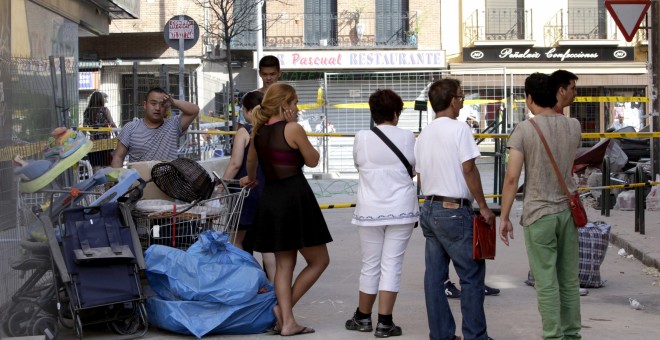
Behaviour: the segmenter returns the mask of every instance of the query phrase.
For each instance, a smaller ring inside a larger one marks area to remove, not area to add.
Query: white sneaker
[[[579,295],[581,296],[585,296],[589,294],[589,291],[585,288],[579,288]]]

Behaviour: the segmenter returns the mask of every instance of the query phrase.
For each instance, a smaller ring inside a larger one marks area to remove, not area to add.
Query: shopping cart
[[[79,328],[74,322],[68,306],[70,294],[62,285],[57,272],[53,270],[53,253],[59,253],[58,241],[61,235],[62,223],[53,226],[52,222],[60,219],[66,208],[87,207],[90,201],[95,205],[118,200],[129,190],[131,184],[137,180],[142,184],[138,188],[130,192],[129,198],[140,198],[133,193],[140,193],[145,184],[135,170],[120,170],[116,185],[109,190],[105,190],[106,177],[113,169],[108,168],[99,171],[90,178],[85,179],[68,189],[43,189],[34,193],[21,193],[18,198],[17,211],[17,235],[20,252],[17,256],[10,256],[9,266],[19,273],[17,281],[9,284],[18,288],[13,292],[8,303],[2,306],[3,311],[0,316],[0,322],[4,336],[21,336],[44,335],[49,339],[55,339],[59,332],[59,324],[69,328]],[[127,318],[116,318],[109,324],[118,334],[128,334],[132,329],[125,327]],[[131,328],[137,322],[130,322]]]
[[[7,282],[8,288],[17,287],[11,296],[9,302],[3,306],[0,321],[4,335],[12,337],[32,336],[43,335],[50,339],[56,338],[59,332],[58,318],[61,317],[57,307],[57,295],[63,292],[58,290],[52,270],[51,253],[49,245],[46,241],[42,219],[59,215],[64,208],[81,204],[90,196],[98,196],[102,194],[95,191],[57,190],[53,189],[32,193],[20,193],[17,202],[17,221],[18,255],[9,255],[9,267],[15,271],[11,273],[14,280]],[[93,182],[91,182],[91,189],[97,189]],[[62,322],[66,327],[69,323]]]
[[[207,200],[189,203],[178,203],[161,200],[142,200],[137,202],[132,213],[143,250],[154,244],[164,245],[185,250],[196,241],[199,234],[207,230],[222,231],[228,233],[232,242],[235,238],[244,199],[249,195],[249,188],[240,186],[237,180],[227,180],[221,179],[215,196]]]

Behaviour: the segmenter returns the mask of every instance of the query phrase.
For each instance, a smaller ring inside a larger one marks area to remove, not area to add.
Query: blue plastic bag
[[[273,324],[275,320],[272,309],[277,302],[273,289],[264,272],[252,256],[228,243],[228,236],[222,232],[207,231],[200,234],[198,241],[185,251],[161,245],[153,245],[145,251],[146,276],[151,288],[158,296],[147,300],[149,320],[158,327],[179,333],[190,334],[200,337],[210,332],[214,334],[241,334],[260,333]]]
[[[156,327],[180,334],[192,334],[199,338],[208,334],[255,334],[262,333],[274,324],[275,320],[272,310],[276,303],[276,298],[273,291],[269,291],[244,304],[229,306],[219,303],[199,301],[168,301],[158,296],[148,298],[146,306],[150,323]]]

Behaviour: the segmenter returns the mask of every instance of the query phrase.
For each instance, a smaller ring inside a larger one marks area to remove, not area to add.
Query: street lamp
[[[429,90],[432,83],[432,82],[428,84],[427,84],[425,88],[423,89],[415,100],[415,104],[414,109],[415,110],[419,111],[419,121],[418,132],[421,132],[422,126],[422,112],[427,112],[428,92]]]

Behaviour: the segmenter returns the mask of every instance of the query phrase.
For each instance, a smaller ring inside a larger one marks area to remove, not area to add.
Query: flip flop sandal
[[[315,331],[313,328],[307,327],[303,327],[302,329],[295,333],[289,334],[288,335],[282,334],[280,332],[280,336],[292,336],[310,334],[315,333]]]

